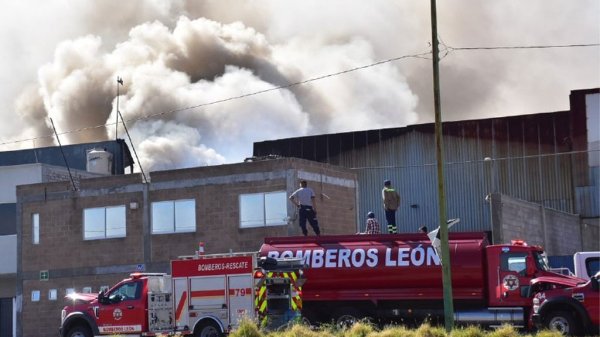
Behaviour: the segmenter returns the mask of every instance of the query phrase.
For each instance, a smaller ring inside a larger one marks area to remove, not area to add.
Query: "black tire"
[[[360,321],[365,317],[363,313],[356,309],[351,307],[344,307],[336,310],[334,317],[336,325],[342,328],[348,328]]]
[[[551,330],[557,331],[566,336],[576,336],[580,335],[581,331],[580,326],[571,313],[566,311],[557,310],[552,312],[548,313],[544,319],[544,326]]]
[[[220,328],[215,322],[209,320],[204,322],[199,323],[199,324],[195,331],[194,336],[195,337],[222,337],[224,336]]]
[[[86,326],[82,325],[78,325],[73,327],[68,331],[66,337],[93,337],[92,334],[91,330]]]

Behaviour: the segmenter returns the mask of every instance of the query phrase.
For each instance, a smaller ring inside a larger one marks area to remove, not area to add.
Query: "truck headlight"
[[[540,306],[540,300],[538,298],[534,298],[533,301],[533,312],[537,314],[539,310]]]

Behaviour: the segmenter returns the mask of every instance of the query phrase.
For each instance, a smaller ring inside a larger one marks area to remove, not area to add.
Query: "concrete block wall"
[[[544,247],[548,255],[570,255],[583,249],[583,241],[580,220],[577,215],[545,208],[541,205],[499,194],[493,194],[494,239],[495,243],[506,243],[513,239],[524,239],[529,245],[538,245]]]
[[[17,324],[18,336],[55,337],[66,288],[73,288],[79,292],[85,287],[91,287],[95,294],[103,284],[111,286],[139,267],[148,272],[170,272],[169,261],[183,255],[193,255],[199,243],[204,241],[206,254],[228,252],[257,251],[266,236],[302,235],[295,220],[283,225],[254,228],[240,228],[239,199],[240,194],[279,191],[285,191],[288,196],[297,188],[300,179],[306,179],[317,195],[319,215],[323,234],[343,234],[354,233],[356,228],[356,175],[349,170],[299,159],[281,159],[149,173],[150,183],[144,184],[140,174],[100,177],[80,180],[78,191],[73,191],[69,181],[23,185],[17,188],[17,225],[19,261],[17,275],[20,314]],[[196,205],[196,232],[151,235],[151,202],[194,198]],[[87,208],[126,205],[126,237],[95,240],[83,240],[83,210]],[[40,244],[32,245],[32,216],[38,212],[40,221]],[[58,300],[50,301],[47,296],[49,289],[58,289]],[[39,302],[31,302],[32,290],[40,290],[41,298]],[[40,281],[41,270],[49,271],[50,280]],[[294,206],[288,201],[288,215],[293,216]],[[37,316],[39,324],[23,324],[30,321]]]
[[[22,336],[58,336],[58,327],[60,326],[61,310],[68,303],[64,298],[66,294],[66,289],[73,288],[78,292],[82,291],[83,287],[91,287],[92,293],[98,293],[101,286],[111,286],[125,277],[125,274],[120,275],[112,274],[107,275],[82,276],[54,278],[50,281],[30,280],[23,281],[22,320]],[[57,300],[49,300],[49,293],[51,289],[57,289]],[[39,291],[40,295],[39,301],[35,302],[31,300],[33,291]]]
[[[582,234],[583,244],[582,251],[600,251],[600,219],[596,218],[594,219],[583,219],[582,228]]]

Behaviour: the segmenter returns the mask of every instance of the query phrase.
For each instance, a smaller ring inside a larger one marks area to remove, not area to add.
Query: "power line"
[[[147,115],[138,118],[128,119],[127,122],[134,122],[177,112],[195,109],[249,97],[283,89],[285,89],[349,73],[404,59],[413,58],[430,59],[426,56],[432,55],[432,51],[420,53],[405,55],[384,60],[365,65],[352,68],[312,78],[253,92],[200,104],[161,112]],[[475,47],[452,47],[442,42],[442,49],[445,53],[442,58],[446,57],[452,51],[498,50],[525,49],[573,48],[578,47],[593,47],[600,46],[600,43],[585,44],[547,45],[513,46]],[[106,123],[100,125],[85,127],[61,132],[57,135],[62,135],[81,132],[101,128],[119,124],[117,123]],[[26,139],[1,142],[0,146],[44,139],[53,138],[53,134],[40,136]]]
[[[562,48],[587,47],[600,46],[597,42],[593,44],[577,44],[555,45],[541,45],[519,46],[507,46],[485,47],[454,47],[446,45],[444,46],[450,51],[475,50],[494,50],[529,49],[539,49]]]

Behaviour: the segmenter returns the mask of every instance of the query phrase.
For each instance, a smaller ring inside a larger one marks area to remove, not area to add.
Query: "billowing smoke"
[[[12,145],[10,139],[36,139],[34,146],[53,145],[48,117],[54,121],[64,143],[87,142],[126,137],[122,126],[115,128],[118,89],[119,107],[145,170],[200,166],[239,161],[252,154],[252,142],[314,134],[401,126],[432,121],[431,60],[420,58],[403,59],[294,86],[287,85],[371,64],[381,60],[430,51],[429,5],[421,1],[306,1],[295,3],[274,0],[257,3],[234,1],[214,1],[192,2],[157,0],[152,1],[83,1],[61,11],[65,21],[52,17],[57,26],[47,35],[53,54],[22,58],[21,68],[27,76],[4,82],[4,95],[15,95],[3,103],[6,124],[0,127],[0,140]],[[598,86],[598,48],[554,51],[451,52],[441,61],[444,119],[474,118],[567,109],[569,90]],[[596,1],[587,1],[588,7],[559,0],[529,2],[518,9],[505,4],[483,4],[477,1],[463,0],[455,4],[439,3],[439,28],[442,41],[452,46],[532,45],[598,42],[600,7]],[[19,27],[14,34],[32,38],[31,45],[42,37]],[[538,26],[527,10],[535,10],[538,15],[554,14]],[[18,52],[30,48],[20,44],[6,56],[16,62]],[[8,12],[26,9],[16,3]],[[37,23],[43,26],[45,16],[40,16]],[[29,63],[37,72],[26,72]],[[124,80],[117,90],[117,76]],[[50,6],[47,12],[59,12]],[[48,52],[49,45],[39,49]]]

